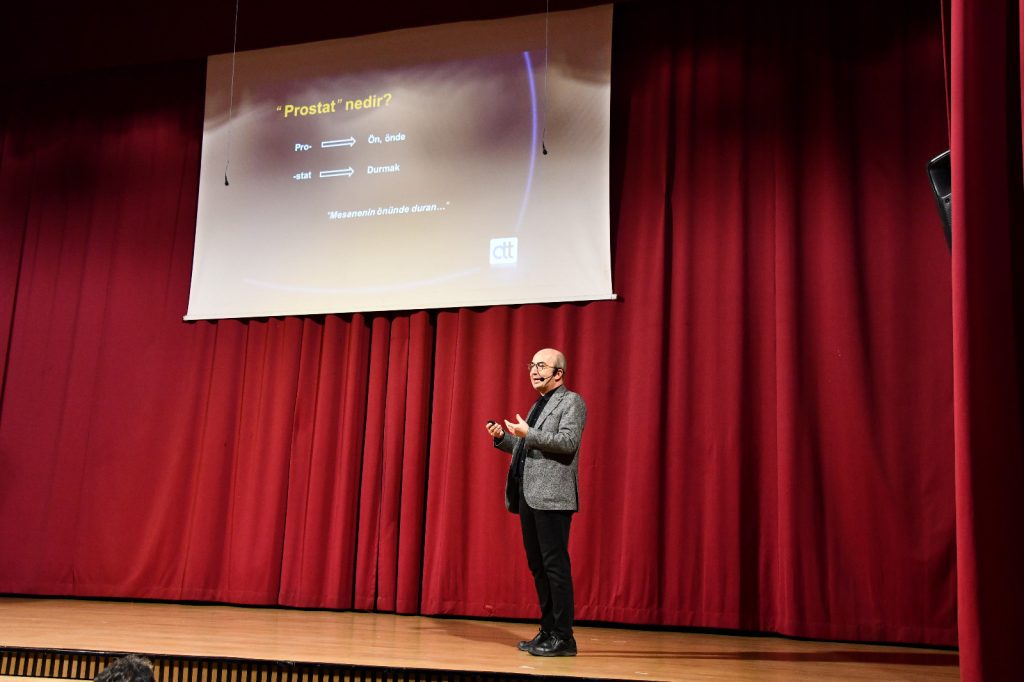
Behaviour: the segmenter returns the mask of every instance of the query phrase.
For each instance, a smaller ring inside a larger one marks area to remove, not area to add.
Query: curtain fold
[[[369,364],[371,337],[369,320],[361,314],[349,317],[328,316],[322,321],[306,320],[306,344],[309,352],[303,354],[302,370],[312,390],[303,392],[296,403],[295,410],[300,426],[291,454],[292,473],[289,479],[285,551],[281,562],[284,570],[279,602],[288,606],[353,608],[361,479],[367,387],[370,379]]]
[[[16,141],[10,130],[16,125],[10,107],[4,106],[4,113],[0,118],[0,186],[10,188],[11,199],[0,204],[0,224],[5,226],[0,236],[0,405],[2,405],[9,347],[21,268],[26,222],[26,213],[29,202],[31,173],[26,173],[30,165],[10,161],[17,152],[17,146],[26,142],[22,137]],[[0,99],[0,105],[6,104],[6,99]]]
[[[0,554],[0,592],[190,600],[532,619],[537,609],[515,518],[501,504],[508,456],[491,448],[484,422],[525,414],[534,398],[524,365],[540,346],[558,346],[568,355],[567,384],[586,399],[590,411],[580,459],[581,505],[570,540],[579,619],[625,623],[772,631],[796,636],[951,645],[957,641],[949,257],[923,167],[946,143],[940,18],[927,3],[835,9],[810,2],[755,8],[734,2],[624,4],[616,9],[612,154],[613,277],[617,301],[184,323],[194,226],[203,91],[200,67],[90,76],[66,92],[35,96],[39,108],[7,121],[0,167],[0,229],[20,255],[0,255],[0,317],[9,347],[0,412],[0,546],[19,548]],[[122,107],[103,106],[124,91],[134,94]]]
[[[1020,578],[1024,565],[1024,535],[1017,521],[1024,482],[1024,367],[1024,232],[1024,173],[1022,169],[1022,66],[1024,59],[1020,2],[1006,0],[979,7],[973,3],[953,0],[951,14],[951,150],[953,230],[953,289],[958,597],[962,679],[967,680],[1002,680],[1018,676],[1024,591]]]

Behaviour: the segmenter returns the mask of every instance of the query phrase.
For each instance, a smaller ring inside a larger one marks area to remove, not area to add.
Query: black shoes
[[[520,651],[529,652],[535,647],[543,642],[550,637],[550,633],[542,629],[530,640],[519,641],[517,646]]]
[[[517,648],[532,655],[549,657],[562,656],[577,656],[577,645],[575,639],[571,636],[567,639],[541,629],[531,640],[525,640],[518,642]]]
[[[577,656],[577,645],[575,639],[571,635],[568,639],[564,639],[556,634],[552,634],[538,644],[526,650],[532,655],[549,657],[560,656]]]

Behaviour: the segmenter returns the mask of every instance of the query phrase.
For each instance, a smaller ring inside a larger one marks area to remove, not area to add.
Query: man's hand
[[[486,426],[488,432],[493,438],[498,440],[502,439],[504,435],[504,431],[498,423],[493,421],[489,421]]]
[[[505,419],[506,428],[511,434],[524,439],[529,430],[529,426],[521,416],[517,412],[515,424]]]

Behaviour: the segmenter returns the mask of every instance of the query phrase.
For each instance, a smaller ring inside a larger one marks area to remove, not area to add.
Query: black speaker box
[[[952,220],[951,207],[951,176],[950,153],[948,149],[928,162],[927,169],[938,209],[942,220],[947,246],[951,247],[951,224]]]

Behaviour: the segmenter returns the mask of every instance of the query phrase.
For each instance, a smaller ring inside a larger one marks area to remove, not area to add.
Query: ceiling
[[[90,2],[22,3],[4,11],[0,31],[0,82],[33,81],[88,71],[204,59],[207,55],[230,52],[233,44],[236,0],[187,0],[143,2],[136,0],[97,0]],[[238,27],[237,48],[243,50],[365,34],[416,26],[544,12],[547,6],[552,11],[602,4],[601,0],[494,0],[487,2],[464,0],[382,0],[369,3],[332,2],[316,0],[286,2],[266,0],[237,0]]]

